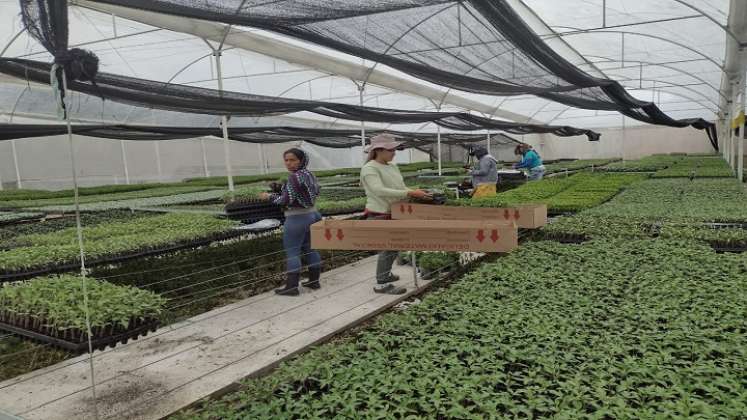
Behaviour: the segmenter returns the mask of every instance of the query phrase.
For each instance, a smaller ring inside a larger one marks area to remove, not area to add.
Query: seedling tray
[[[230,239],[248,234],[250,232],[233,230],[195,240],[180,242],[156,248],[143,249],[117,255],[107,256],[95,259],[86,259],[86,267],[92,267],[97,265],[123,262],[129,260],[168,253],[185,249],[200,247],[218,241]],[[23,271],[13,272],[8,272],[0,274],[0,283],[10,281],[21,280],[49,274],[67,272],[75,270],[80,267],[80,263],[76,261],[53,266],[35,267]]]
[[[583,243],[591,239],[584,235],[559,234],[545,234],[545,239],[567,244],[578,244]]]
[[[716,241],[709,241],[709,245],[713,248],[714,251],[721,253],[742,253],[747,251],[747,246],[738,244],[729,244]]]
[[[62,338],[52,335],[48,328],[42,328],[42,331],[31,330],[15,325],[8,324],[0,321],[0,329],[8,332],[27,340],[49,345],[76,353],[88,353],[89,347],[86,334],[78,332],[78,339],[76,340]],[[115,329],[111,334],[105,335],[95,336],[92,341],[92,350],[103,350],[109,347],[114,347],[120,343],[125,344],[130,340],[136,340],[142,336],[146,336],[148,333],[156,331],[160,323],[157,319],[148,319],[141,321],[137,320],[133,327],[125,330]]]
[[[355,209],[351,209],[337,210],[320,212],[324,216],[330,216],[345,215],[358,213],[362,213],[364,210],[364,208],[359,208]]]
[[[225,212],[228,218],[234,220],[241,220],[247,223],[252,223],[260,220],[269,219],[284,219],[283,213],[281,207],[266,201],[235,201],[225,205]]]

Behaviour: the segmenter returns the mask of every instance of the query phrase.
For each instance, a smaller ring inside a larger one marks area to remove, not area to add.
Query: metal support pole
[[[437,148],[438,170],[438,176],[442,176],[442,160],[441,139],[441,130],[440,125],[437,125]],[[440,106],[441,105],[437,106],[437,112],[440,112]]]
[[[228,186],[230,192],[235,190],[231,164],[230,157],[230,151],[228,135],[228,130],[227,126],[228,122],[227,116],[223,115],[222,118],[223,147],[224,151],[224,160],[226,168],[228,181]]]
[[[160,183],[163,179],[160,150],[160,143],[159,141],[155,141],[155,152],[157,171],[157,178]]]
[[[125,147],[124,140],[120,140],[120,145],[122,158],[122,162],[125,179],[126,184],[129,185],[130,183],[129,172],[128,168],[126,151]]]
[[[626,131],[626,127],[625,116],[621,114],[621,143],[620,141],[621,147],[621,156],[623,163],[626,159],[625,153]]]
[[[229,191],[233,191],[235,190],[230,157],[230,148],[228,134],[228,117],[223,114],[222,119],[223,149],[224,149],[224,160],[227,174]],[[222,95],[223,89],[223,79],[221,63],[222,50],[214,50],[213,54],[215,58],[216,68],[218,79],[219,90]]]
[[[258,154],[260,161],[260,170],[262,174],[267,174],[268,170],[264,150],[264,145],[261,143],[257,143],[258,153]]]
[[[203,166],[204,175],[207,179],[210,176],[207,159],[205,143],[204,138],[201,138],[200,140],[202,156],[202,160]]]
[[[724,127],[722,131],[722,151],[721,149],[723,159],[728,162],[728,155],[729,139],[731,128],[731,102],[727,100],[727,104],[725,112],[725,122]]]
[[[159,182],[163,182],[163,177],[161,160],[160,147],[160,143],[156,140],[154,143],[154,148],[156,160],[157,178]],[[155,110],[151,107],[151,118],[153,126],[157,126],[157,123],[155,115]]]
[[[488,153],[492,155],[491,150],[491,140],[490,131],[488,130],[486,137],[486,147],[488,151]]]
[[[735,134],[734,129],[731,128],[731,122],[730,125],[730,138],[729,157],[730,155],[729,163],[732,169],[732,170],[736,171],[736,153],[735,148],[737,140]],[[733,83],[732,92],[732,118],[736,118],[738,115],[738,104],[737,99],[739,82]]]
[[[442,177],[442,161],[441,140],[441,133],[440,126],[437,126],[437,146],[438,168],[438,175]]]
[[[22,189],[22,184],[19,165],[18,163],[18,159],[15,139],[14,138],[11,142],[12,153],[13,159],[16,178],[16,184],[18,189]]]
[[[606,8],[607,10],[606,4],[606,0],[603,0],[602,5],[603,8],[602,15],[603,20],[602,25],[603,28],[606,28]]]
[[[741,63],[739,88],[738,92],[739,98],[737,115],[740,120],[737,142],[738,142],[737,155],[737,177],[739,182],[743,182],[744,168],[744,148],[745,126],[745,94],[747,70],[747,65],[744,48],[740,48],[740,53]]]
[[[414,251],[410,251],[411,261],[411,262],[413,269],[413,277],[415,289],[419,289],[418,278],[418,271],[416,257],[416,252]]]
[[[73,184],[74,190],[74,199],[76,226],[80,260],[80,274],[83,279],[82,286],[84,305],[86,331],[88,336],[89,366],[91,377],[91,386],[93,402],[94,418],[99,419],[94,366],[93,362],[92,333],[90,318],[87,285],[87,270],[85,264],[85,252],[80,214],[79,192],[77,180],[77,165],[75,155],[71,121],[69,113],[66,108],[65,116],[71,160]],[[65,73],[63,68],[62,73],[63,92],[67,92],[67,82]]]
[[[365,127],[363,119],[360,121],[361,131],[361,145],[362,149],[361,154],[361,166],[363,166],[366,160],[365,155]],[[362,108],[364,103],[363,98],[365,87],[365,85],[358,86],[359,94],[359,103]]]

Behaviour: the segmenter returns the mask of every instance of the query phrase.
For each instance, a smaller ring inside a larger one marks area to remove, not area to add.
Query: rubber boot
[[[277,289],[275,289],[275,293],[279,295],[292,296],[299,296],[298,284],[299,284],[300,273],[288,273],[285,287]]]
[[[321,285],[320,284],[321,267],[309,267],[309,280],[302,283],[302,286],[307,287],[311,289],[320,289]]]

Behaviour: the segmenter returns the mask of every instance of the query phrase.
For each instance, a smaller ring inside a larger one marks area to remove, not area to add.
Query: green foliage
[[[459,253],[447,252],[418,252],[416,256],[416,261],[422,272],[425,277],[429,277],[432,275],[439,275],[453,270],[457,268],[459,263]]]
[[[682,158],[678,157],[663,155],[656,155],[654,156],[649,156],[636,160],[620,161],[611,163],[599,169],[602,171],[611,172],[655,172],[667,168]]]
[[[652,222],[641,219],[622,217],[601,217],[591,216],[583,213],[572,216],[563,216],[553,221],[541,230],[550,238],[562,240],[582,240],[600,238],[635,237],[642,238],[650,236],[652,232]]]
[[[344,201],[359,198],[365,197],[365,192],[362,188],[352,187],[326,187],[321,190],[320,198],[331,201]]]
[[[599,205],[615,196],[620,190],[631,184],[645,179],[645,175],[633,174],[614,174],[580,173],[567,177],[559,177],[547,178],[540,181],[526,183],[517,188],[497,194],[496,196],[470,200],[470,199],[451,200],[449,204],[454,205],[482,207],[502,207],[522,204],[539,203],[547,204],[550,211],[577,211]]]
[[[44,215],[43,213],[29,212],[0,212],[0,224],[9,223],[32,219],[37,219],[43,217]]]
[[[517,188],[503,193],[498,194],[494,197],[489,197],[471,200],[467,199],[454,200],[451,204],[479,207],[501,207],[521,204],[538,203],[544,203],[548,199],[557,194],[571,187],[576,182],[575,175],[568,177],[558,177],[548,178],[534,182],[528,182]]]
[[[595,169],[601,167],[619,159],[580,159],[568,162],[562,162],[545,165],[546,173],[549,174],[566,171],[564,170],[572,171],[590,168],[594,167]]]
[[[149,183],[145,184],[117,185],[106,185],[91,187],[79,187],[79,196],[105,195],[145,190],[150,189],[158,189],[174,187],[183,187],[187,185],[180,183]],[[0,202],[22,200],[36,200],[73,197],[74,193],[72,189],[52,191],[44,190],[22,189],[8,190],[0,191]]]
[[[235,222],[197,214],[169,214],[160,216],[145,217],[119,222],[103,223],[98,225],[82,227],[86,256],[92,259],[115,256],[127,252],[160,247],[179,242],[195,240],[225,231],[235,226]],[[0,251],[0,271],[10,272],[45,266],[76,262],[80,258],[75,227],[50,233],[22,235],[15,237],[16,248]]]
[[[577,211],[598,206],[612,198],[629,185],[644,180],[647,176],[635,174],[610,174],[602,175],[585,173],[574,176],[575,183],[570,187],[553,196],[546,201],[549,209],[553,211]]]
[[[321,214],[326,215],[354,213],[364,211],[367,198],[365,197],[359,197],[346,200],[333,200],[322,198],[318,199],[316,203],[316,207]]]
[[[680,225],[672,223],[662,225],[660,237],[703,241],[718,247],[726,247],[743,248],[747,247],[747,229],[739,227],[724,227],[716,228],[707,226],[689,225]]]
[[[438,166],[438,162],[414,162],[416,163],[398,164],[398,168],[399,168],[401,172],[411,172],[427,170],[437,170]],[[462,168],[465,164],[464,162],[454,161],[448,162],[442,162],[442,169],[447,169]]]
[[[13,238],[22,235],[38,233],[48,233],[67,228],[76,227],[76,221],[74,215],[56,218],[48,218],[40,222],[24,224],[8,225],[0,227],[0,243],[9,246],[13,246]],[[114,221],[122,221],[140,217],[155,216],[155,213],[146,213],[134,212],[127,210],[112,210],[103,212],[87,213],[81,213],[81,224],[84,226]]]
[[[84,212],[103,211],[121,209],[138,208],[179,204],[197,203],[219,199],[224,195],[224,191],[220,190],[209,190],[207,191],[195,192],[153,197],[134,199],[124,199],[117,201],[106,201],[94,202],[80,205],[80,210]],[[70,213],[75,211],[75,205],[55,205],[36,208],[36,209],[47,212],[51,212]]]
[[[742,256],[718,255],[706,247],[690,243],[659,240],[617,240],[574,245],[540,242],[524,245],[509,256],[484,266],[450,287],[430,294],[407,311],[385,315],[356,336],[318,347],[303,356],[286,363],[267,377],[248,380],[241,390],[174,417],[181,419],[319,418],[553,418],[574,419],[619,418],[741,418],[747,409],[744,379],[747,331],[744,327],[744,308],[747,303],[747,271]]]
[[[589,210],[587,214],[595,216],[644,218],[649,220],[696,221],[714,222],[747,221],[747,197],[741,184],[735,179],[696,179],[692,181],[685,179],[655,179],[631,185],[623,192],[610,201],[596,208]]]
[[[206,187],[181,185],[156,188],[150,188],[138,190],[105,194],[79,196],[79,200],[80,204],[107,202],[138,199],[154,197],[160,197],[205,191],[212,188]],[[0,207],[5,208],[42,208],[50,206],[69,206],[74,204],[74,198],[71,192],[71,195],[55,198],[33,199],[11,200],[1,202]]]
[[[253,185],[255,186],[247,186],[239,188],[232,192],[231,191],[225,192],[221,198],[224,203],[228,203],[234,201],[255,201],[259,200],[259,194],[262,192],[269,192],[268,188],[261,186]]]
[[[21,282],[4,284],[0,288],[0,313],[6,319],[13,317],[27,317],[33,320],[42,320],[47,326],[60,330],[73,329],[86,330],[86,320],[83,302],[83,283],[86,282],[91,327],[121,326],[126,329],[131,319],[157,318],[163,311],[166,300],[151,292],[131,287],[115,285],[94,279],[68,275],[56,277],[43,277]]]
[[[666,169],[658,171],[653,177],[657,178],[693,177],[700,178],[733,177],[732,171],[728,164],[719,156],[702,156],[700,157],[683,157],[678,160],[672,165]]]

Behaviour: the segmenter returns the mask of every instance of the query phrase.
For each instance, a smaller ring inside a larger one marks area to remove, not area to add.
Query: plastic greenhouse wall
[[[701,131],[697,130],[640,126],[625,129],[624,137],[621,129],[603,129],[601,142],[589,142],[584,138],[559,138],[552,136],[528,135],[515,137],[534,146],[545,160],[564,158],[596,158],[619,157],[634,159],[657,153],[709,153],[714,151]],[[204,175],[200,140],[160,141],[161,170],[162,178],[158,176],[154,142],[126,141],[127,162],[131,183],[180,180]],[[62,136],[17,140],[16,145],[23,187],[57,189],[71,187],[70,161],[66,137]],[[125,184],[125,179],[119,140],[91,139],[76,137],[77,152],[81,184],[86,186],[106,184]],[[305,149],[312,153],[312,169],[327,169],[360,165],[361,148],[350,150],[328,149],[306,144]],[[261,173],[257,145],[231,142],[232,163],[234,174],[244,175]],[[225,175],[221,139],[209,138],[205,140],[208,168],[211,176]],[[15,188],[15,177],[10,141],[0,142],[0,177],[5,188]],[[263,146],[270,172],[284,171],[279,155],[294,144],[275,144]],[[491,151],[496,158],[505,161],[514,161],[513,147],[500,147],[494,145]],[[463,150],[453,150],[443,147],[443,160],[464,160]],[[428,161],[426,154],[414,150],[413,161]],[[409,151],[398,153],[398,162],[409,162]]]
[[[159,150],[161,165],[161,177],[159,177],[156,157],[155,142],[135,141],[125,141],[127,166],[131,183],[154,182],[160,181],[169,182],[204,176],[204,169],[200,139],[160,141]],[[62,189],[71,187],[71,163],[66,136],[54,136],[15,140],[23,188]],[[93,139],[76,136],[76,147],[79,181],[84,186],[126,183],[119,140]],[[351,150],[339,149],[327,149],[307,144],[302,147],[311,153],[312,169],[325,169],[356,166],[360,165],[361,148]],[[262,173],[257,144],[231,142],[231,162],[234,175],[246,175]],[[208,168],[210,176],[225,176],[222,139],[206,138],[205,143]],[[0,175],[4,188],[16,188],[16,178],[10,141],[0,142]],[[264,144],[264,152],[269,172],[280,172],[285,170],[280,156],[284,150],[297,144]],[[409,162],[409,152],[401,152],[397,162]],[[414,161],[427,160],[427,155],[415,151]]]

